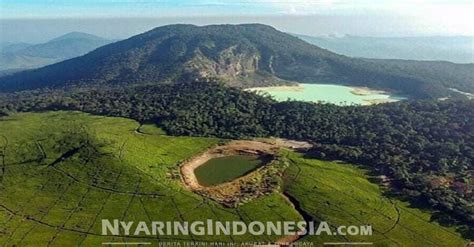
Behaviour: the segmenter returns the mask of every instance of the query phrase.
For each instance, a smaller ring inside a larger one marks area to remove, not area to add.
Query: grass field
[[[100,246],[105,242],[149,242],[156,243],[166,241],[274,241],[278,236],[157,236],[101,236],[101,219],[117,219],[127,221],[199,221],[210,219],[225,221],[300,221],[302,217],[283,194],[275,193],[261,197],[235,209],[225,207],[186,190],[179,178],[178,167],[179,163],[217,144],[220,139],[166,136],[164,132],[152,125],[141,126],[131,119],[103,117],[76,112],[49,112],[45,113],[26,113],[0,118],[0,246]],[[430,214],[411,208],[405,203],[383,197],[378,187],[368,181],[364,172],[349,165],[306,159],[295,153],[285,151],[285,155],[291,164],[285,175],[285,193],[298,202],[299,206],[317,220],[326,220],[333,225],[368,224],[374,225],[375,236],[362,238],[308,237],[302,239],[319,243],[331,241],[372,241],[378,246],[462,246],[466,243],[451,229],[441,227],[429,221]]]
[[[101,235],[101,219],[118,219],[126,221],[199,221],[209,219],[244,221],[249,222],[254,220],[277,221],[282,219],[299,220],[300,216],[281,194],[268,195],[236,209],[229,209],[185,190],[176,174],[179,162],[216,144],[220,140],[216,139],[165,136],[148,125],[146,134],[136,132],[139,123],[128,119],[102,117],[74,112],[21,113],[0,120],[0,149],[4,149],[5,159],[2,165],[2,181],[0,185],[0,246],[69,246],[73,245],[98,246],[105,242],[142,241],[184,241],[188,240],[203,241],[264,241],[275,240],[276,236],[253,237],[249,235],[239,236],[161,236],[151,239],[144,236],[125,237],[109,237]]]
[[[368,181],[365,171],[350,165],[304,158],[301,154],[287,152],[285,154],[291,164],[285,175],[285,193],[297,200],[300,207],[316,221],[327,221],[333,229],[342,225],[363,225],[370,224],[373,228],[373,236],[307,236],[301,241],[309,241],[320,244],[330,242],[367,242],[372,243],[376,246],[466,246],[467,242],[460,237],[453,229],[446,228],[430,221],[430,214],[411,207],[405,202],[383,196],[379,186]]]

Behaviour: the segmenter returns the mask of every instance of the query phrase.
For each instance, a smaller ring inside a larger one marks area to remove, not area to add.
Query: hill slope
[[[329,242],[373,242],[374,246],[413,246],[421,244],[431,246],[463,246],[467,242],[455,237],[455,233],[437,224],[431,220],[431,216],[428,212],[411,207],[408,203],[389,197],[384,196],[384,189],[370,182],[370,178],[365,171],[348,164],[310,159],[301,154],[287,153],[287,158],[291,165],[285,172],[285,194],[299,203],[299,211],[307,212],[307,217],[317,220],[330,222],[333,230],[341,225],[356,225],[362,222],[373,226],[373,236],[306,236],[301,240],[322,245]]]
[[[391,192],[398,194],[420,206],[432,208],[437,211],[437,218],[443,222],[459,226],[466,236],[472,238],[474,219],[472,184],[472,166],[474,159],[474,100],[457,101],[451,100],[409,101],[365,107],[352,106],[342,107],[331,105],[302,102],[277,102],[259,95],[209,82],[192,81],[187,83],[108,88],[67,91],[57,90],[45,93],[24,92],[8,95],[0,94],[0,114],[22,111],[77,110],[102,115],[133,118],[143,123],[151,122],[157,123],[169,134],[176,136],[204,136],[231,139],[244,139],[273,136],[297,140],[309,140],[314,142],[315,148],[308,153],[308,157],[337,160],[363,165],[376,175],[383,175],[392,180]]]
[[[280,236],[270,235],[239,235],[227,236],[223,234],[197,235],[169,235],[147,236],[142,232],[138,235],[122,233],[118,236],[102,235],[102,220],[143,221],[151,225],[153,221],[168,221],[193,222],[208,219],[215,221],[269,222],[302,220],[300,214],[278,191],[234,208],[228,208],[185,189],[179,177],[177,164],[215,145],[220,140],[211,138],[177,137],[150,134],[141,135],[134,132],[140,125],[131,119],[102,117],[76,112],[18,113],[0,120],[0,129],[9,129],[8,133],[0,134],[0,149],[5,150],[5,157],[0,174],[2,185],[0,189],[0,245],[5,246],[78,246],[99,246],[106,242],[147,242],[160,245],[164,242],[182,243],[186,241],[240,243],[275,241]],[[301,203],[302,208],[316,219],[322,218],[331,224],[344,225],[373,225],[373,236],[316,236],[306,241],[358,241],[373,242],[378,246],[397,242],[402,246],[433,246],[433,240],[440,246],[462,246],[466,243],[452,228],[442,227],[428,221],[430,214],[409,208],[402,202],[384,197],[376,185],[369,182],[364,174],[351,166],[303,158],[291,152],[287,156],[292,165],[288,170],[285,191]],[[307,191],[318,196],[308,196]],[[73,155],[64,156],[74,150]]]
[[[199,27],[191,25],[174,25],[161,27],[119,42],[102,47],[84,56],[32,71],[17,74],[0,79],[0,91],[8,91],[25,90],[46,87],[61,87],[82,84],[123,84],[178,81],[200,77],[219,77],[232,86],[245,87],[289,83],[293,81],[315,83],[331,83],[373,87],[395,91],[417,98],[430,98],[445,97],[452,93],[438,78],[412,72],[406,73],[402,67],[375,61],[348,58],[314,46],[288,34],[283,33],[271,27],[258,24],[248,24],[244,25],[218,25]],[[474,85],[461,76],[450,82],[455,88],[457,84],[469,84],[473,92]],[[472,74],[473,65],[466,68],[468,74]]]
[[[45,43],[33,45],[27,44],[15,44],[4,47],[1,52],[0,57],[0,70],[23,69],[28,69],[40,67],[83,55],[99,47],[110,43],[111,41],[100,37],[85,33],[73,32],[74,33],[69,33]]]

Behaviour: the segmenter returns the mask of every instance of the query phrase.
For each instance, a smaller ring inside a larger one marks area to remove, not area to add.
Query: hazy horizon
[[[248,16],[244,17],[240,16],[228,17],[187,17],[165,18],[61,18],[48,19],[46,18],[34,19],[0,19],[0,42],[6,42],[17,43],[21,42],[30,43],[40,43],[45,42],[70,32],[82,32],[91,34],[110,39],[124,39],[147,31],[160,26],[175,24],[192,24],[200,26],[204,25],[221,24],[235,24],[258,23],[270,25],[282,31],[294,34],[313,36],[344,36],[377,37],[421,37],[444,36],[464,36],[473,37],[474,34],[456,34],[428,33],[418,32],[412,29],[406,28],[402,30],[399,26],[401,22],[392,22],[390,28],[391,32],[381,32],[368,25],[362,25],[351,22],[351,26],[347,24],[349,17],[320,16],[282,16]],[[315,25],[308,26],[303,24],[312,21]],[[365,20],[368,24],[372,21]]]
[[[123,39],[159,26],[178,23],[194,24],[198,25],[219,24],[261,23],[271,25],[284,32],[315,36],[330,35],[347,35],[371,37],[452,36],[474,36],[474,15],[474,2],[469,0],[397,0],[381,0],[376,2],[365,0],[241,0],[236,1],[224,0],[110,0],[0,0],[0,40],[4,42],[17,42],[40,43],[69,32],[76,31],[89,33],[112,39]]]

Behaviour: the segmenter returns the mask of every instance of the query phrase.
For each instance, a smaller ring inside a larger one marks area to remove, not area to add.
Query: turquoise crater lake
[[[338,105],[368,105],[381,103],[396,102],[405,99],[405,98],[393,95],[383,91],[370,89],[363,87],[351,87],[339,85],[327,84],[299,84],[296,86],[285,86],[265,87],[251,88],[247,90],[259,93],[267,93],[274,97],[277,101],[295,100],[302,101],[315,102],[330,103]]]

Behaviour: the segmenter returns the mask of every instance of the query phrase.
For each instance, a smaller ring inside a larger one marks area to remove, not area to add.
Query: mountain
[[[419,73],[419,71],[382,60],[368,60],[351,58],[337,54],[310,44],[296,37],[279,31],[269,26],[258,24],[246,24],[242,25],[215,25],[199,27],[192,25],[172,25],[160,27],[125,40],[104,46],[83,56],[34,70],[22,72],[0,78],[0,91],[13,91],[43,88],[57,88],[75,85],[104,85],[158,83],[166,83],[189,80],[201,77],[215,77],[221,79],[231,86],[239,87],[262,86],[299,82],[314,83],[329,83],[364,86],[393,91],[415,98],[434,98],[445,97],[456,93],[448,88],[458,88],[458,85],[468,85],[459,90],[474,92],[472,81],[474,65],[449,65],[463,71],[460,75],[453,74],[449,79],[436,77],[428,70]],[[442,72],[444,67],[440,65]]]
[[[3,47],[0,54],[0,70],[23,69],[28,69],[40,67],[83,55],[101,46],[111,43],[111,41],[92,35],[84,33],[73,32],[54,39],[46,43],[33,45],[24,43],[12,44]]]
[[[424,78],[428,80],[440,82],[445,87],[451,90],[455,89],[469,94],[473,94],[474,78],[474,64],[456,64],[451,62],[437,61],[423,61],[405,60],[387,59],[383,60],[377,59],[366,59],[366,61],[371,61],[379,64],[383,66],[388,66],[400,71],[402,71],[407,74],[416,75]]]
[[[65,34],[50,41],[51,42],[53,42],[65,40],[82,40],[80,39],[91,41],[102,41],[107,40],[103,38],[98,36],[86,33],[80,32],[71,32],[66,34]]]
[[[421,37],[370,37],[348,36],[339,37],[327,36],[316,37],[303,35],[294,35],[310,43],[329,50],[345,55],[353,57],[358,57],[382,59],[398,59],[417,60],[448,61],[458,63],[474,63],[474,37],[470,36],[443,36]]]

